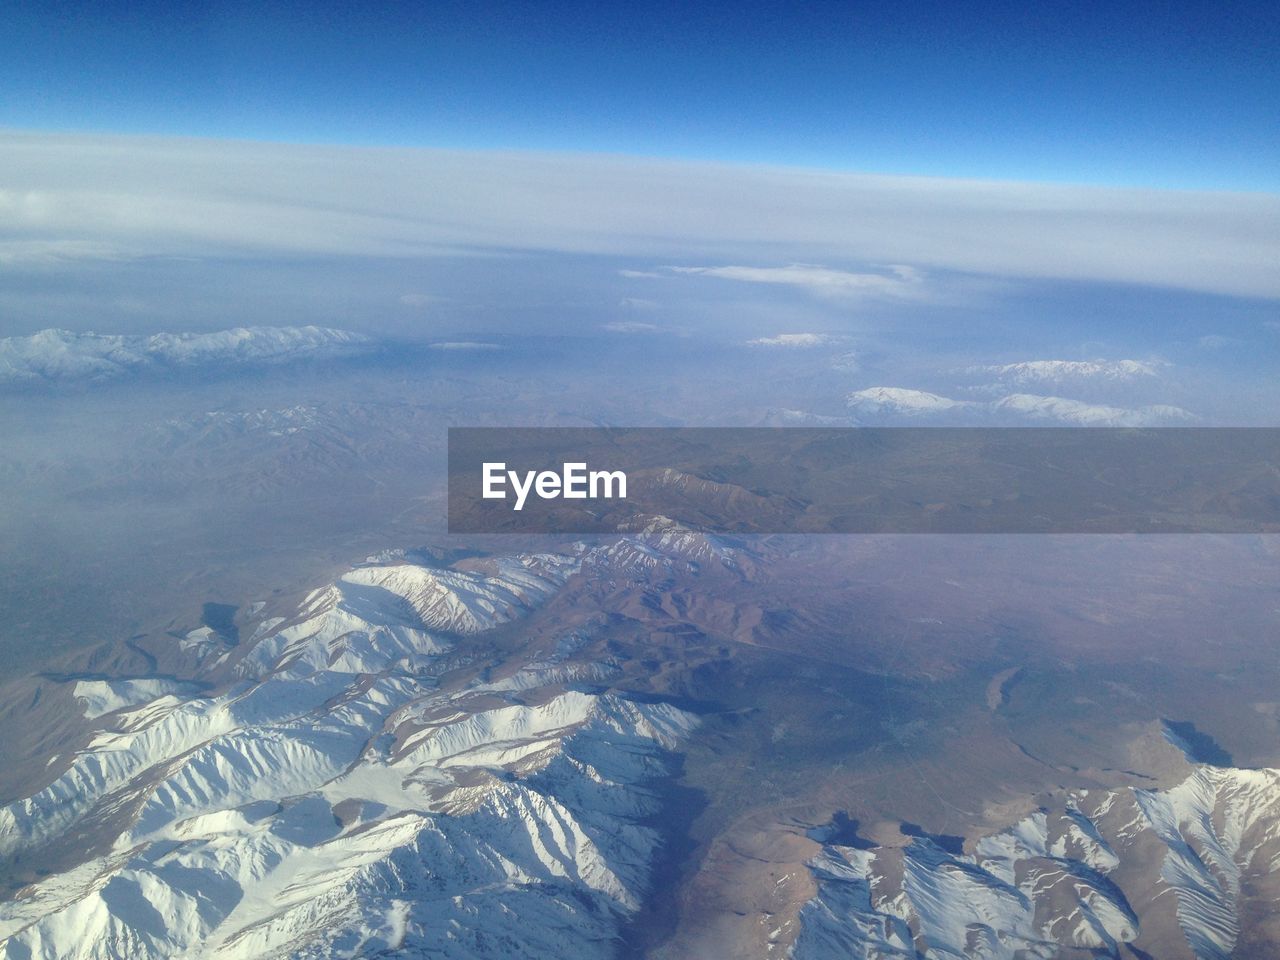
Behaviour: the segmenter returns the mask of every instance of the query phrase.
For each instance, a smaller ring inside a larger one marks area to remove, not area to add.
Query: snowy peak
[[[268,671],[288,671],[292,676],[322,670],[354,673],[383,671],[396,665],[415,670],[428,659],[452,647],[457,636],[470,636],[519,618],[548,600],[578,567],[578,559],[558,555],[544,554],[489,559],[451,568],[426,567],[394,557],[349,571],[331,586],[313,592],[305,600],[296,619],[290,622],[276,621],[264,624],[254,638],[256,645],[238,668],[243,675],[259,676]]]
[[[955,400],[924,391],[904,388],[879,386],[857,391],[848,395],[847,404],[855,414],[919,416],[948,412],[970,408],[977,405],[969,401]]]
[[[717,536],[700,531],[665,516],[642,516],[626,523],[625,530],[629,535],[618,547],[625,550],[626,544],[635,544],[664,556],[678,558],[700,564],[715,562],[730,567],[734,566],[734,551]]]
[[[547,600],[579,563],[560,555],[525,555],[428,568],[394,555],[354,570],[307,597],[292,620],[265,619],[251,637],[244,678],[203,697],[185,685],[156,681],[78,681],[75,691],[94,727],[67,767],[44,790],[0,809],[0,855],[11,863],[44,862],[56,867],[0,907],[0,938],[7,956],[67,960],[110,958],[340,956],[398,951],[456,958],[506,957],[518,948],[532,956],[614,956],[621,930],[649,890],[664,801],[661,784],[675,769],[669,759],[698,721],[672,704],[571,687],[568,680],[607,667],[583,659],[581,637],[565,636],[548,660],[507,662],[500,683],[449,650]]]
[[[1157,376],[1161,367],[1167,365],[1160,361],[1142,361],[1129,359],[1107,360],[1098,359],[1085,361],[1055,360],[1036,360],[997,365],[970,366],[965,373],[994,376],[1002,382],[1016,384],[1098,381],[1124,382]]]
[[[190,696],[198,692],[198,686],[194,684],[158,678],[145,679],[81,680],[76,682],[73,689],[73,695],[80,704],[87,719],[95,719],[106,714],[129,707],[152,702],[166,696],[183,694]]]
[[[1190,421],[1195,418],[1185,410],[1172,405],[1149,405],[1136,408],[1124,408],[1094,404],[1058,397],[1014,393],[991,404],[991,411],[999,413],[1012,413],[1034,420],[1050,421],[1081,426],[1134,427],[1150,427]]]
[[[1131,408],[1088,403],[1068,398],[1022,393],[1010,394],[990,402],[956,400],[923,391],[892,387],[874,387],[851,393],[846,403],[854,414],[865,417],[923,419],[932,418],[947,422],[958,421],[966,423],[1000,421],[1054,423],[1075,426],[1114,427],[1149,427],[1187,423],[1195,420],[1194,415],[1177,406],[1158,404]]]
[[[1226,960],[1235,951],[1243,914],[1260,908],[1248,899],[1280,866],[1280,771],[1201,766],[1183,782],[1167,790],[1077,790],[998,833],[978,838],[965,853],[954,839],[921,834],[902,847],[851,848],[828,843],[809,865],[819,893],[800,909],[800,930],[790,954],[799,960],[836,954],[867,957],[951,958],[979,955],[999,959],[1119,956],[1122,944],[1133,944],[1136,955],[1203,960]]]
[[[551,555],[492,560],[474,569],[431,569],[411,564],[365,567],[343,575],[338,585],[344,597],[355,603],[358,597],[377,605],[380,598],[369,591],[379,591],[406,604],[423,628],[466,635],[482,631],[512,620],[546,600],[576,567],[572,560]]]

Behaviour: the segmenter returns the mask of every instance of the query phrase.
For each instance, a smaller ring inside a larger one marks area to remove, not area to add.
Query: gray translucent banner
[[[449,530],[456,533],[612,533],[631,529],[659,515],[706,531],[737,534],[812,533],[1280,533],[1280,428],[450,428],[449,433]]]

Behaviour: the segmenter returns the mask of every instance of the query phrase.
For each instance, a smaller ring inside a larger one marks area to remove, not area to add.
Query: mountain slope
[[[464,669],[465,680],[446,675],[466,663],[465,638],[526,613],[546,600],[577,567],[572,557],[539,555],[474,562],[469,569],[430,569],[399,560],[357,568],[308,598],[293,621],[265,620],[238,664],[234,647],[209,652],[211,667],[232,670],[226,691],[202,697],[180,684],[88,685],[79,693],[96,730],[47,788],[0,811],[0,851],[12,864],[38,856],[59,868],[0,908],[0,956],[20,958],[345,956],[393,949],[411,957],[612,956],[621,924],[641,905],[661,836],[650,822],[664,803],[658,785],[669,773],[669,756],[697,721],[669,704],[577,689],[572,680],[609,667],[574,662],[571,637],[549,657],[519,665],[498,682]]]
[[[798,960],[830,956],[936,958],[1143,957],[1221,960],[1236,955],[1242,912],[1250,910],[1248,891],[1280,869],[1279,772],[1198,765],[1186,780],[1167,790],[1138,789],[1078,791],[996,834],[979,838],[965,854],[941,838],[921,834],[902,847],[862,849],[828,843],[809,865],[820,892],[800,910],[800,931],[790,954]]]

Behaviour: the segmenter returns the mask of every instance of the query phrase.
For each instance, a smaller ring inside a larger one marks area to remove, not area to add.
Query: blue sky
[[[1276,191],[1280,181],[1280,4],[782,3],[270,4],[217,2],[204,4],[73,2],[10,5],[0,35],[0,84],[6,93],[0,123],[11,128],[153,133],[327,143],[592,151],[944,176]]]

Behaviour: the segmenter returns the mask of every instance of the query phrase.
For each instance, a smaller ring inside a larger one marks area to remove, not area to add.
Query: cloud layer
[[[796,287],[815,295],[834,298],[875,297],[889,299],[909,299],[919,295],[924,278],[920,271],[906,265],[894,265],[884,272],[861,272],[838,270],[823,266],[806,264],[792,264],[778,267],[720,266],[666,267],[668,271],[679,274],[710,277],[748,283],[781,285]]]
[[[896,295],[913,287],[913,271],[956,271],[998,277],[1111,281],[1280,299],[1280,195],[1175,192],[875,176],[598,156],[294,146],[215,141],[8,133],[0,135],[0,270],[64,264],[69,261],[169,257],[420,257],[449,252],[551,251],[735,264],[698,270],[726,278],[834,291],[873,290]],[[908,264],[882,274],[805,266],[809,264]],[[751,263],[793,264],[764,269]]]

